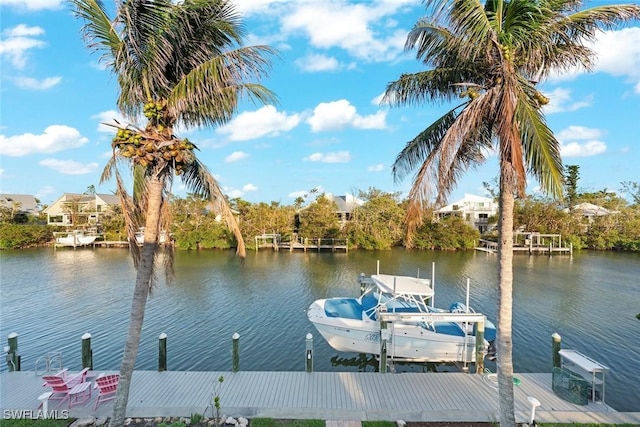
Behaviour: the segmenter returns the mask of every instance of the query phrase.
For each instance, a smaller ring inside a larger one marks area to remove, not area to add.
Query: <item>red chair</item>
[[[86,402],[91,396],[91,388],[89,383],[85,381],[89,368],[85,368],[77,374],[73,375],[69,375],[66,369],[61,371],[54,375],[47,375],[42,377],[44,381],[43,386],[50,387],[51,394],[48,400],[60,400],[58,407],[67,400],[70,408],[72,405]]]
[[[116,393],[119,380],[119,374],[109,374],[111,375],[100,374],[95,380],[94,388],[99,389],[99,393],[94,406],[94,411],[100,403],[114,399]]]

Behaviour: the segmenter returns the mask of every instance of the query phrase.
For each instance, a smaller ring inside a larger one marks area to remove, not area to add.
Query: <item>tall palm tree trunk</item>
[[[498,248],[499,268],[498,276],[499,282],[499,295],[497,325],[497,372],[499,391],[500,413],[500,427],[507,427],[515,426],[513,378],[512,338],[513,272],[513,216],[515,183],[513,170],[511,164],[501,160],[498,233],[499,232]]]
[[[148,202],[145,223],[144,242],[138,267],[130,317],[128,334],[120,369],[120,377],[117,391],[114,401],[113,411],[110,426],[119,427],[124,425],[131,381],[137,356],[145,312],[145,308],[153,274],[155,253],[157,249],[157,238],[159,231],[159,222],[164,184],[164,179],[155,177],[148,184]]]

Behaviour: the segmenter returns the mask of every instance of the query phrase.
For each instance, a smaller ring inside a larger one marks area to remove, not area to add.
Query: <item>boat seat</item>
[[[325,301],[325,313],[327,317],[337,317],[361,320],[362,318],[362,305],[356,300],[352,298],[333,298]]]

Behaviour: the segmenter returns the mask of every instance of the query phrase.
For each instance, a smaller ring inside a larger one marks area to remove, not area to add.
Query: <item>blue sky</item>
[[[425,12],[420,0],[239,0],[235,2],[245,18],[248,44],[269,44],[280,52],[269,77],[261,82],[276,93],[279,103],[267,106],[243,104],[232,122],[220,128],[180,130],[179,136],[188,136],[201,150],[198,155],[210,169],[228,195],[253,202],[270,201],[292,204],[295,198],[315,188],[338,195],[374,188],[406,194],[411,184],[411,176],[396,184],[389,168],[405,144],[445,111],[442,105],[390,108],[378,104],[387,84],[405,73],[422,69],[411,53],[402,52],[407,31]],[[110,153],[111,131],[101,124],[120,117],[116,109],[117,83],[109,71],[99,67],[98,58],[86,49],[80,35],[81,25],[63,0],[1,0],[0,193],[33,194],[47,205],[66,192],[84,192],[91,184],[101,193],[110,193],[116,188],[113,182],[99,184],[100,175]],[[593,47],[599,56],[592,73],[576,72],[548,80],[539,87],[552,100],[546,109],[548,122],[562,144],[563,163],[580,165],[579,188],[584,191],[620,190],[622,181],[640,182],[640,22],[601,34]],[[468,193],[483,195],[482,181],[493,181],[498,172],[494,155],[485,165],[466,174],[448,200],[453,201]],[[180,180],[174,181],[173,193],[185,195]],[[537,182],[530,178],[528,192],[536,192]]]

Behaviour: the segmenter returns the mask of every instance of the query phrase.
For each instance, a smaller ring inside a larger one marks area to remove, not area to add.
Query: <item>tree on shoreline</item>
[[[244,30],[239,16],[230,0],[187,0],[177,3],[167,0],[117,0],[115,17],[110,17],[104,3],[99,0],[72,0],[75,14],[84,20],[83,35],[89,51],[102,53],[101,59],[117,78],[120,89],[117,104],[122,113],[134,124],[143,113],[147,120],[144,128],[131,124],[116,123],[117,132],[112,144],[112,156],[102,175],[102,181],[115,177],[118,194],[121,200],[129,240],[137,271],[128,332],[120,369],[120,380],[111,419],[111,426],[120,426],[124,424],[130,384],[137,354],[147,298],[152,286],[160,231],[168,229],[169,222],[168,198],[174,175],[179,175],[189,191],[208,199],[237,240],[237,254],[244,258],[245,247],[237,222],[218,183],[195,154],[196,146],[186,138],[179,138],[174,135],[174,128],[179,125],[186,127],[213,126],[227,123],[236,111],[238,102],[244,96],[265,104],[275,100],[274,94],[255,81],[266,75],[270,67],[269,57],[276,52],[266,46],[243,46]],[[126,164],[135,178],[132,197],[126,190],[117,167]],[[135,233],[144,225],[144,243],[140,252],[135,242]],[[166,273],[171,274],[172,253],[164,255]]]
[[[499,282],[497,361],[500,404],[500,426],[515,426],[512,349],[513,223],[515,197],[524,197],[528,172],[533,175],[548,194],[561,198],[564,178],[559,143],[546,123],[541,107],[550,101],[537,89],[536,84],[553,72],[561,72],[577,67],[591,68],[595,53],[584,43],[594,39],[600,27],[609,28],[619,22],[640,17],[640,7],[634,5],[602,6],[580,11],[581,0],[486,0],[424,0],[432,16],[418,21],[407,37],[405,50],[417,50],[417,57],[429,70],[405,75],[387,85],[384,100],[392,105],[418,104],[429,101],[452,101],[464,98],[407,144],[397,157],[392,169],[397,181],[417,169],[409,196],[407,215],[408,244],[411,245],[411,236],[422,223],[424,210],[435,200],[436,205],[442,204],[463,172],[485,161],[488,152],[497,151],[499,162],[498,278]]]

